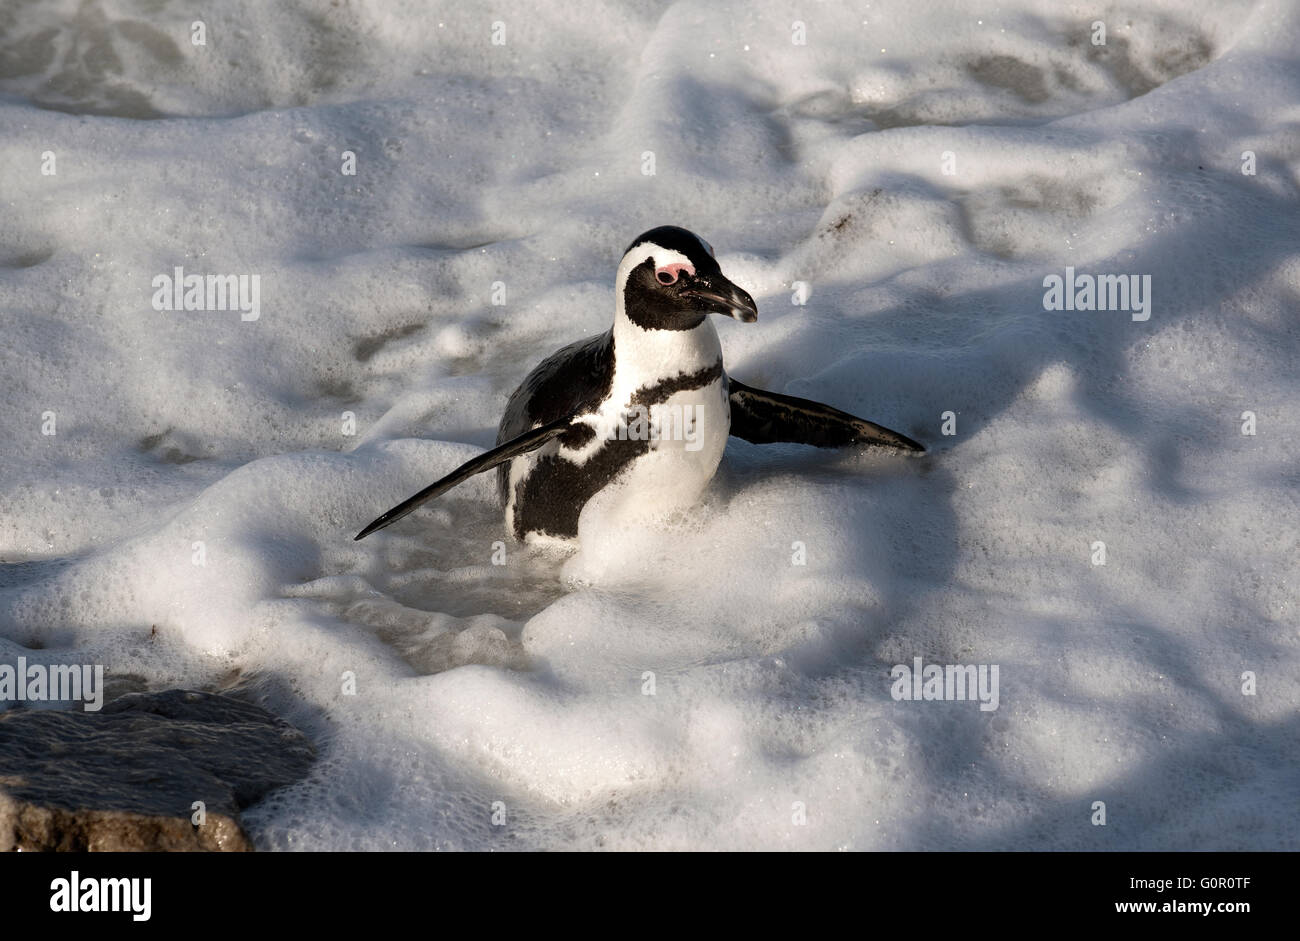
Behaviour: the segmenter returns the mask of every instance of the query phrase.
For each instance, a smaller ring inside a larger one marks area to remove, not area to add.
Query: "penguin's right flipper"
[[[902,434],[818,402],[749,387],[728,376],[731,424],[730,434],[756,444],[784,442],[807,444],[825,448],[840,447],[853,444],[866,444],[898,448],[909,452],[924,453],[924,446]]]
[[[457,468],[447,475],[386,512],[369,524],[354,537],[354,541],[386,527],[406,516],[424,503],[444,493],[470,477],[493,468],[506,461],[540,447],[550,440],[562,434],[570,427],[571,420],[568,416],[524,433],[487,451]]]

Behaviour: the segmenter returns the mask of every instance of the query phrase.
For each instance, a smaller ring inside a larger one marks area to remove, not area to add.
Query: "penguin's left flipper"
[[[924,446],[902,434],[818,402],[753,388],[728,377],[731,426],[730,434],[756,444],[784,442],[807,444],[827,448],[864,444],[898,448],[910,452],[925,453]]]
[[[572,419],[565,417],[522,434],[485,452],[460,466],[447,475],[386,512],[369,524],[353,538],[359,540],[376,531],[382,529],[403,518],[424,503],[444,493],[470,477],[493,468],[502,463],[520,455],[537,449],[553,438],[563,434],[570,426]]]

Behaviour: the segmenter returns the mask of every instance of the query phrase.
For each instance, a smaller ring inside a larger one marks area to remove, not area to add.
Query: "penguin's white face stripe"
[[[680,271],[683,267],[693,273],[695,269],[690,259],[682,253],[664,248],[653,243],[647,242],[639,245],[625,255],[618,268],[616,276],[616,288],[619,310],[623,308],[623,295],[631,272],[648,259],[653,259],[657,270],[677,266]]]

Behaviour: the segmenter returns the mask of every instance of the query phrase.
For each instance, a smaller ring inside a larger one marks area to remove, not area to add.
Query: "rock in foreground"
[[[105,705],[100,713],[18,710],[0,714],[0,850],[122,851],[249,850],[253,848],[238,821],[238,813],[272,790],[302,778],[315,758],[314,749],[301,732],[260,707],[222,695],[182,690],[129,694]],[[198,827],[191,822],[194,802],[203,801],[206,819]]]

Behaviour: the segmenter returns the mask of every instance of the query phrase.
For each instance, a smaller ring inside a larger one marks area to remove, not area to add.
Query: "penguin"
[[[753,324],[758,312],[752,296],[725,277],[709,243],[686,229],[664,225],[641,234],[625,251],[616,272],[616,311],[609,331],[561,348],[535,367],[509,397],[493,447],[378,517],[355,536],[356,541],[386,527],[470,477],[495,468],[507,531],[523,542],[576,542],[580,515],[594,503],[624,519],[662,514],[694,502],[714,475],[730,435],[757,444],[791,442],[830,448],[869,444],[920,455],[926,448],[907,436],[821,403],[747,386],[725,372],[720,341],[710,316],[716,314]]]

